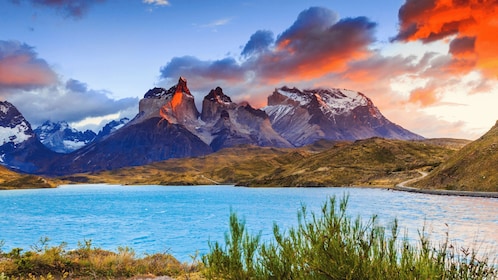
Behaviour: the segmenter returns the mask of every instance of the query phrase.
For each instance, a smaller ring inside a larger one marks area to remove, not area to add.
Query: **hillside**
[[[172,159],[143,166],[86,174],[81,174],[61,178],[70,182],[96,183],[143,184],[178,185],[221,184],[234,184],[253,187],[271,187],[336,186],[360,185],[365,186],[392,186],[408,178],[418,176],[416,170],[422,168],[428,169],[439,165],[460,146],[454,145],[447,145],[448,141],[441,140],[441,145],[429,144],[429,140],[415,141],[392,140],[377,138],[348,142],[320,141],[312,145],[293,149],[283,148],[258,147],[249,145],[223,149],[216,153],[201,157],[184,159]]]
[[[419,188],[430,189],[462,190],[469,191],[477,191],[498,192],[498,175],[497,171],[498,161],[498,121],[487,133],[475,141],[465,146],[432,172],[425,178],[412,185]]]
[[[56,187],[57,185],[56,181],[44,178],[39,176],[29,175],[20,174],[10,170],[0,165],[0,190],[11,189],[34,188],[49,188]]]

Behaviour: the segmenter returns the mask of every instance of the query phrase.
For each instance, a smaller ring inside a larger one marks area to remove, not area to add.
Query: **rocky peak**
[[[202,106],[201,119],[207,122],[218,119],[220,114],[223,110],[231,110],[236,108],[237,104],[233,103],[230,97],[224,94],[221,87],[217,87],[213,89],[204,97]]]
[[[210,101],[221,103],[232,103],[232,101],[230,97],[224,94],[222,88],[220,87],[216,87],[216,88],[211,90],[208,95],[207,95],[203,98],[206,99]]]
[[[174,93],[174,89],[172,92],[172,90],[174,87],[169,90],[163,89],[165,88],[156,87],[155,88],[148,90],[144,96],[144,98],[155,98],[157,99],[167,95],[170,95]]]
[[[34,134],[30,124],[18,110],[15,106],[10,103],[6,101],[2,102],[0,100],[0,146],[7,143],[11,143],[15,145],[19,144],[31,138]]]
[[[180,77],[176,86],[175,93],[186,93],[186,94],[191,96],[192,94],[191,95],[190,91],[187,86],[187,82],[186,78],[182,77]]]

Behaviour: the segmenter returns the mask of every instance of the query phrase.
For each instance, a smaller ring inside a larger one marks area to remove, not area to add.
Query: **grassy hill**
[[[436,167],[466,142],[459,140],[445,140],[407,141],[373,138],[351,142],[342,142],[320,141],[312,145],[301,148],[285,149],[244,146],[226,149],[203,157],[183,159],[173,159],[148,165],[90,174],[82,174],[61,178],[69,182],[98,183],[175,185],[234,184],[255,187],[277,187],[336,186],[361,185],[366,186],[391,186],[409,178],[418,176],[417,169],[423,168],[428,169]]]
[[[37,188],[51,188],[57,186],[58,182],[41,177],[40,176],[20,174],[10,170],[0,165],[0,190],[9,189]]]
[[[465,146],[434,170],[431,174],[422,180],[412,185],[419,188],[436,189],[476,191],[498,192],[498,122],[487,133],[475,141]]]

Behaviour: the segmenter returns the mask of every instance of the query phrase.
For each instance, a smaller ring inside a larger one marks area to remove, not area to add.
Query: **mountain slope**
[[[498,175],[497,171],[498,163],[498,121],[488,132],[478,139],[468,144],[442,164],[431,172],[427,177],[413,185],[420,188],[433,189],[460,190],[471,191],[481,191],[498,192]]]
[[[301,146],[312,143],[320,139],[335,140],[351,140],[364,139],[372,137],[380,137],[394,139],[402,139],[407,140],[422,139],[424,138],[407,130],[385,118],[369,98],[358,92],[342,89],[319,89],[301,90],[294,88],[283,87],[275,90],[268,98],[268,106],[263,109],[269,116],[274,129],[295,146]]]
[[[56,180],[44,178],[39,176],[33,175],[26,175],[17,173],[6,168],[0,165],[0,190],[11,189],[37,188],[52,188],[57,186],[60,182]]]
[[[418,175],[417,168],[437,166],[456,150],[442,145],[436,145],[423,141],[413,141],[391,140],[375,138],[353,142],[345,141],[340,142],[322,141],[312,145],[299,148],[277,148],[250,146],[223,149],[210,155],[194,158],[172,159],[143,166],[89,174],[82,174],[68,179],[81,182],[100,183],[180,185],[193,184],[235,184],[254,187],[320,186],[371,185],[378,185],[391,187],[395,184]]]

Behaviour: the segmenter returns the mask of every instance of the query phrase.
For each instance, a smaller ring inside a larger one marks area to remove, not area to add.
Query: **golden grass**
[[[326,186],[379,186],[390,187],[413,176],[417,176],[416,170],[423,168],[430,169],[440,164],[458,148],[454,144],[448,145],[446,140],[431,141],[435,143],[423,141],[407,141],[374,138],[352,142],[320,141],[307,147],[288,149],[247,146],[224,149],[216,153],[196,158],[172,159],[143,166],[126,168],[89,174],[81,174],[60,178],[70,183],[100,183],[123,184],[193,185],[232,184],[254,187],[289,187]]]

